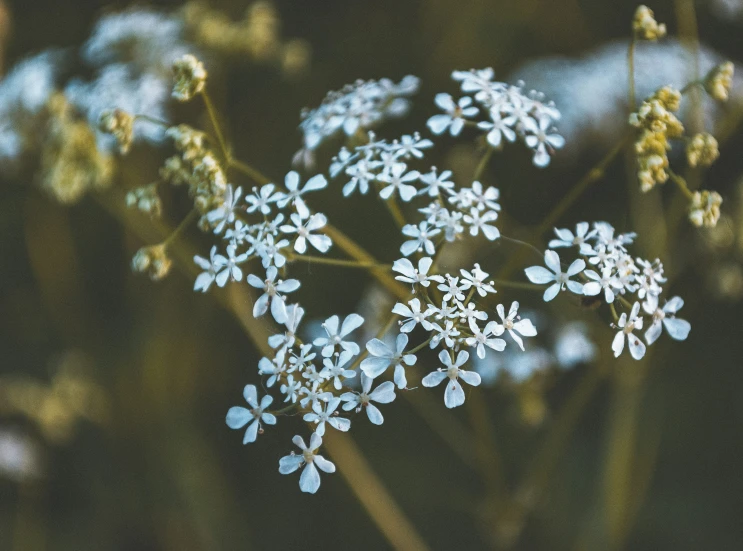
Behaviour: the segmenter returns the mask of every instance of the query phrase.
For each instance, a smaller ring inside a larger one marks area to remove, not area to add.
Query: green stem
[[[200,92],[211,123],[216,135],[218,143],[225,161],[229,165],[231,158],[232,158],[226,142],[220,125],[218,121],[216,111],[212,102],[205,88]]]
[[[473,177],[473,181],[478,181],[482,175],[495,149],[489,145],[488,145],[486,150],[481,159],[474,173]]]
[[[411,350],[406,353],[410,354],[414,354],[426,347],[431,341],[433,337],[434,336],[431,336],[425,341]]]
[[[196,221],[199,217],[199,212],[194,207],[188,214],[180,223],[175,229],[163,242],[163,246],[167,247],[172,244],[175,240],[183,234],[188,227]]]
[[[628,58],[628,107],[630,113],[634,112],[636,108],[635,74],[635,60],[636,40],[634,33],[628,49],[627,60]]]
[[[392,265],[379,264],[371,262],[362,262],[351,260],[344,260],[308,255],[295,255],[293,254],[287,257],[291,261],[303,261],[309,263],[332,265],[349,268],[370,269],[379,269],[390,270]]]

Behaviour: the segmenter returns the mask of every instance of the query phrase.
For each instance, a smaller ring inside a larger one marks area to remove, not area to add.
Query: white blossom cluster
[[[295,155],[295,162],[310,166],[314,163],[313,152],[327,139],[342,133],[349,137],[353,136],[359,130],[366,131],[390,118],[401,117],[409,111],[410,103],[407,98],[418,91],[419,79],[409,74],[398,83],[386,78],[378,80],[360,81],[345,86],[341,90],[328,93],[320,106],[312,110],[306,109],[301,113],[300,129],[303,134],[303,148]]]
[[[684,302],[680,297],[673,297],[664,304],[660,305],[661,285],[666,282],[662,264],[658,258],[653,262],[631,256],[626,246],[632,244],[636,234],[615,234],[615,229],[607,222],[595,222],[592,227],[588,222],[580,222],[574,232],[568,229],[555,229],[556,238],[551,241],[544,257],[546,267],[533,266],[525,270],[526,275],[532,283],[549,285],[544,293],[544,300],[549,301],[566,289],[576,295],[599,296],[616,312],[616,304],[626,309],[616,320],[617,333],[611,346],[616,358],[620,355],[628,342],[631,356],[639,361],[645,354],[647,345],[653,344],[660,336],[664,327],[674,340],[686,340],[691,326],[687,321],[675,317]],[[555,248],[577,248],[579,257],[565,268]],[[645,325],[643,313],[648,316],[648,326],[644,334],[645,343],[635,333],[641,331]]]
[[[501,148],[505,142],[515,142],[517,138],[533,151],[533,163],[539,167],[546,167],[550,162],[551,153],[564,146],[565,140],[554,130],[554,123],[560,119],[560,113],[553,102],[546,102],[542,93],[532,91],[525,95],[522,82],[512,85],[495,81],[492,67],[480,70],[454,71],[451,78],[459,82],[464,95],[456,101],[449,93],[438,93],[435,98],[435,103],[445,113],[432,116],[427,123],[430,130],[437,135],[447,132],[453,136],[458,136],[466,125],[473,126],[486,133],[486,141],[494,148]],[[486,119],[478,121],[478,114]]]

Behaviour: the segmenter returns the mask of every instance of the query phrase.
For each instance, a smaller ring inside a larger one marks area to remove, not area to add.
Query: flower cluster
[[[641,5],[636,10],[632,24],[633,33],[636,38],[641,40],[654,41],[664,37],[667,31],[665,24],[659,24],[656,20],[653,11],[645,5]]]
[[[311,166],[314,162],[313,153],[325,140],[341,133],[349,137],[354,136],[358,130],[368,130],[388,119],[400,117],[408,112],[410,104],[407,98],[418,91],[419,79],[411,75],[404,77],[398,84],[389,79],[360,81],[347,85],[338,91],[330,92],[316,109],[304,110],[301,115],[302,121],[299,127],[303,134],[304,147],[295,155],[295,162]]]
[[[649,316],[649,326],[644,335],[647,345],[654,343],[661,334],[663,327],[674,340],[686,340],[691,324],[674,316],[684,304],[680,297],[672,297],[665,305],[660,305],[661,286],[666,280],[660,260],[650,261],[633,257],[626,248],[634,241],[635,234],[615,234],[615,229],[607,222],[595,222],[592,227],[585,221],[577,225],[575,233],[568,229],[555,229],[556,239],[549,243],[550,248],[545,253],[545,263],[547,267],[535,266],[526,269],[525,273],[532,283],[550,285],[544,293],[544,301],[552,300],[561,290],[566,289],[577,295],[601,297],[610,307],[615,317],[617,333],[612,345],[615,356],[619,357],[628,341],[630,353],[634,359],[642,359],[646,350],[646,344],[633,332],[642,330],[645,322],[640,310]],[[565,270],[559,256],[552,248],[577,248],[580,257],[572,262]],[[627,309],[620,316],[616,315],[616,304]]]
[[[564,140],[553,128],[554,123],[560,119],[560,113],[552,102],[545,102],[543,95],[535,91],[525,95],[522,82],[514,86],[493,80],[495,72],[490,68],[480,70],[456,71],[452,72],[452,78],[461,83],[461,91],[467,94],[455,101],[453,97],[446,93],[438,93],[435,98],[435,103],[445,113],[432,116],[428,121],[428,127],[435,134],[442,134],[447,131],[453,136],[458,136],[466,125],[474,126],[484,132],[488,144],[494,148],[501,148],[505,142],[513,142],[518,138],[533,151],[533,163],[540,168],[549,165],[551,153],[564,146]],[[479,121],[474,120],[481,111],[488,119]]]

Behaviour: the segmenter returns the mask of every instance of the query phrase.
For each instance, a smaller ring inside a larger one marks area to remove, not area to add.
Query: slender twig
[[[196,221],[199,217],[199,212],[194,207],[188,214],[180,223],[170,235],[163,241],[163,245],[166,247],[170,246],[174,242],[185,232],[188,227]]]
[[[292,254],[288,256],[288,260],[293,261],[299,261],[306,262],[310,264],[323,264],[349,268],[368,269],[380,269],[389,270],[391,269],[391,265],[373,263],[374,262],[364,262],[352,260],[345,260],[309,255]]]

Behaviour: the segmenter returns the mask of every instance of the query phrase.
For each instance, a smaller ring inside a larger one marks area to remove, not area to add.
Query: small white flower
[[[439,343],[443,340],[446,347],[451,348],[456,344],[454,339],[460,335],[460,333],[451,320],[446,320],[443,328],[437,324],[431,324],[433,330],[437,333],[432,336],[430,343],[430,348],[433,349],[437,347]]]
[[[496,337],[502,333],[502,328],[498,334],[498,326],[495,322],[491,322],[486,325],[485,329],[481,332],[478,326],[474,322],[469,326],[474,335],[465,339],[465,343],[471,347],[476,347],[477,356],[481,359],[485,359],[486,353],[485,346],[497,351],[503,351],[506,346],[505,340]]]
[[[536,336],[537,330],[529,319],[519,319],[518,314],[519,302],[513,301],[507,316],[505,314],[504,308],[502,304],[498,304],[496,309],[503,323],[498,325],[498,334],[508,331],[513,340],[518,344],[522,351],[524,351],[523,341],[521,336],[528,337]]]
[[[287,368],[285,362],[285,349],[280,349],[272,361],[266,357],[261,358],[258,364],[259,375],[270,375],[269,379],[267,380],[266,385],[268,388],[272,387],[281,376],[281,375],[285,373]]]
[[[309,404],[312,408],[318,401],[326,402],[333,397],[332,393],[323,391],[319,388],[320,382],[313,382],[311,389],[304,385],[300,390],[300,395],[304,396],[300,400],[300,405],[305,409]]]
[[[235,245],[230,244],[226,248],[227,256],[219,255],[214,255],[214,264],[219,272],[216,277],[216,282],[219,287],[224,287],[228,280],[237,281],[242,281],[243,273],[238,265],[248,260],[247,252],[235,257],[236,249]]]
[[[292,374],[288,375],[286,384],[282,384],[280,387],[280,392],[286,395],[285,402],[289,402],[296,403],[298,395],[298,393],[302,387],[301,381],[294,381],[294,378]]]
[[[460,301],[465,300],[465,295],[463,292],[465,289],[464,283],[460,285],[458,277],[446,274],[446,281],[438,285],[437,289],[445,293],[442,298],[443,302],[446,303],[453,300]]]
[[[267,269],[272,264],[279,268],[283,267],[286,262],[286,257],[280,252],[282,248],[288,247],[290,243],[286,238],[275,242],[273,235],[267,234],[265,239],[255,244],[256,254],[261,257],[263,267]]]
[[[282,324],[286,322],[287,318],[287,312],[284,297],[279,293],[288,293],[296,290],[300,287],[300,283],[297,279],[281,280],[275,281],[279,270],[274,266],[270,266],[267,270],[266,279],[262,281],[260,278],[253,274],[248,275],[247,281],[251,286],[263,290],[264,294],[259,297],[254,304],[253,313],[254,317],[259,317],[267,313],[270,301],[271,312],[277,323]]]
[[[410,224],[406,225],[402,228],[403,235],[414,238],[403,243],[400,249],[401,253],[405,256],[409,256],[415,252],[421,252],[425,251],[427,255],[435,255],[435,247],[431,238],[441,233],[441,229],[431,228],[427,221],[421,221],[418,226]]]
[[[376,179],[376,170],[379,165],[379,161],[373,161],[367,158],[363,158],[346,169],[346,174],[351,176],[351,180],[343,187],[342,193],[344,197],[348,197],[358,187],[360,194],[367,194],[369,187],[369,183]]]
[[[274,415],[265,411],[269,407],[273,400],[271,396],[267,395],[262,398],[259,403],[255,385],[247,385],[244,389],[243,395],[250,408],[238,407],[233,407],[229,409],[226,418],[226,424],[233,429],[241,429],[250,423],[245,433],[243,444],[251,443],[256,440],[260,426],[261,421],[268,425],[272,425],[276,424],[276,419]]]
[[[424,257],[419,260],[417,270],[414,266],[411,261],[406,258],[396,260],[393,264],[392,271],[402,274],[394,278],[405,283],[419,284],[425,287],[429,287],[431,281],[443,282],[443,277],[435,275],[427,276],[428,272],[433,262],[431,257]]]
[[[210,225],[214,226],[214,232],[218,234],[222,232],[227,224],[231,224],[235,221],[238,202],[242,193],[242,187],[233,190],[232,185],[228,184],[226,188],[222,205],[206,214],[206,218]]]
[[[496,291],[493,286],[493,280],[489,283],[484,281],[489,277],[489,274],[483,271],[477,262],[471,272],[461,269],[460,272],[463,277],[461,284],[463,290],[468,290],[473,287],[477,290],[477,292],[481,297],[485,297],[488,293],[492,294],[497,292]]]
[[[316,249],[322,253],[326,253],[332,245],[332,241],[328,236],[321,234],[315,234],[309,233],[324,227],[327,223],[327,218],[321,213],[313,214],[305,223],[298,213],[293,213],[290,218],[294,226],[288,225],[281,226],[281,231],[285,233],[297,233],[297,238],[294,245],[295,251],[301,254],[305,254],[307,247],[307,240]]]
[[[503,138],[510,142],[514,142],[516,138],[516,134],[512,127],[515,121],[514,117],[508,117],[503,119],[499,111],[491,109],[490,113],[491,121],[483,121],[478,123],[478,128],[487,131],[486,139],[493,148],[499,148],[503,142]]]
[[[464,222],[470,225],[470,234],[476,237],[481,229],[486,238],[491,241],[497,240],[500,236],[499,229],[495,226],[490,224],[490,222],[494,222],[498,217],[497,211],[486,211],[483,213],[476,207],[472,207],[469,214],[465,214],[463,217]]]
[[[378,181],[389,184],[380,191],[380,197],[386,200],[390,198],[394,193],[397,190],[401,198],[404,202],[409,202],[418,192],[417,188],[409,183],[420,179],[420,173],[414,170],[406,173],[407,165],[404,163],[397,163],[392,166],[389,174],[380,174],[377,178]]]
[[[593,280],[583,285],[583,293],[587,296],[597,296],[603,289],[605,298],[607,303],[612,303],[615,298],[615,291],[622,290],[622,283],[617,279],[613,273],[614,270],[612,266],[605,266],[602,271],[602,276],[593,270],[587,270],[584,272],[585,276]]]
[[[430,117],[427,124],[432,133],[439,135],[445,132],[448,128],[451,135],[455,137],[459,135],[464,126],[464,118],[471,118],[478,114],[478,108],[472,105],[472,98],[465,96],[460,98],[456,104],[451,95],[444,93],[440,93],[435,96],[434,103],[446,113],[440,114]]]
[[[356,372],[354,370],[344,369],[345,365],[350,361],[353,356],[352,353],[345,351],[339,354],[336,354],[335,361],[330,358],[325,358],[323,361],[324,368],[320,371],[320,376],[327,380],[333,380],[334,388],[339,391],[342,388],[344,379],[352,378],[356,376]]]
[[[550,249],[545,252],[545,263],[549,270],[539,266],[529,267],[524,271],[530,281],[536,284],[543,284],[554,282],[554,284],[547,288],[542,299],[546,301],[550,301],[562,290],[567,286],[570,291],[577,294],[583,294],[583,285],[579,282],[570,280],[569,278],[579,273],[585,269],[585,261],[581,259],[575,260],[570,266],[566,272],[562,272],[559,255]]]
[[[390,381],[383,382],[375,390],[370,392],[373,380],[362,372],[361,379],[362,393],[348,392],[341,395],[340,399],[345,402],[342,408],[346,411],[356,410],[357,412],[364,408],[370,421],[376,425],[381,425],[384,419],[381,413],[377,407],[371,403],[372,401],[384,404],[390,403],[395,400],[394,384]]]
[[[301,345],[298,352],[294,352],[292,357],[289,358],[289,362],[292,367],[287,372],[291,372],[297,369],[301,371],[316,357],[316,353],[312,351],[312,344],[307,343]]]
[[[207,292],[207,291],[216,278],[217,270],[222,266],[217,263],[216,256],[217,249],[216,245],[211,248],[209,260],[199,256],[198,255],[194,256],[194,262],[205,271],[198,275],[194,283],[194,291],[198,291]]]
[[[303,188],[299,189],[300,179],[299,174],[295,171],[290,171],[285,178],[285,186],[288,191],[287,193],[277,193],[277,206],[284,209],[289,203],[293,204],[301,219],[309,218],[310,213],[306,205],[301,196],[310,191],[315,191],[327,187],[327,181],[324,176],[320,174],[312,177],[305,184]]]
[[[285,333],[272,335],[268,339],[268,344],[274,349],[282,347],[292,347],[295,342],[298,326],[305,312],[298,304],[286,306],[286,319],[284,323],[287,330]],[[301,350],[307,347],[311,349],[311,345],[302,345]],[[291,357],[290,361],[295,359]]]
[[[474,181],[469,189],[469,193],[475,206],[480,210],[486,210],[501,211],[501,206],[496,202],[499,198],[499,190],[496,188],[491,186],[484,190],[482,184],[478,181]]]
[[[436,371],[429,373],[422,381],[423,386],[428,387],[433,387],[438,385],[447,378],[449,379],[446,386],[444,400],[446,407],[453,408],[462,405],[465,400],[464,390],[459,382],[459,379],[473,386],[478,386],[482,382],[479,373],[464,370],[459,368],[469,360],[469,353],[465,351],[460,351],[457,356],[456,362],[452,362],[450,354],[448,350],[442,350],[439,355],[439,359],[447,369],[440,368]]]
[[[581,247],[589,239],[593,238],[596,234],[597,230],[593,230],[589,231],[590,225],[586,222],[577,223],[575,235],[571,230],[554,228],[554,232],[558,238],[550,241],[548,245],[551,248],[568,247],[577,246]]]
[[[535,151],[533,161],[536,166],[542,168],[550,164],[550,153],[557,149],[561,149],[565,144],[565,139],[557,133],[548,133],[555,131],[550,129],[552,123],[552,119],[544,116],[538,120],[538,124],[533,127],[534,134],[527,135],[524,142]]]
[[[425,319],[432,313],[427,309],[425,312],[421,310],[421,302],[417,297],[409,301],[409,306],[402,303],[397,303],[392,310],[392,313],[399,315],[406,318],[400,322],[400,331],[404,333],[408,333],[412,331],[417,324],[421,324],[423,328],[427,331],[431,330],[432,324]]]
[[[399,142],[396,141],[390,148],[397,157],[405,159],[412,157],[419,159],[423,158],[424,155],[421,149],[427,149],[433,146],[433,142],[428,139],[421,139],[420,134],[416,132],[414,135],[405,135],[401,137]]]
[[[391,365],[394,366],[394,383],[401,389],[405,388],[407,384],[404,365],[411,366],[415,364],[418,358],[413,354],[405,354],[404,351],[408,343],[408,337],[406,333],[402,333],[397,336],[394,350],[379,339],[373,339],[367,343],[366,347],[371,357],[366,358],[360,363],[360,368],[366,376],[372,379],[377,378],[388,369]]]
[[[313,405],[313,411],[304,415],[303,420],[317,425],[316,432],[319,436],[323,436],[325,432],[325,427],[326,423],[339,431],[346,432],[350,429],[351,423],[348,419],[338,417],[334,415],[335,411],[338,407],[341,401],[340,399],[335,397],[328,400],[324,409],[319,401]]]
[[[625,312],[623,312],[617,324],[620,329],[613,340],[612,347],[615,357],[618,357],[622,352],[625,345],[625,340],[629,342],[630,355],[637,360],[641,359],[644,355],[646,351],[646,345],[632,332],[635,330],[641,330],[643,326],[643,318],[638,316],[640,308],[640,302],[635,302],[630,313],[629,318]]]
[[[418,193],[422,194],[427,193],[431,198],[440,195],[441,190],[448,191],[453,190],[455,183],[449,180],[453,172],[447,170],[438,175],[436,167],[432,167],[431,172],[426,174],[420,175],[420,181],[426,186]]]
[[[676,318],[675,316],[679,309],[683,307],[684,301],[679,297],[672,297],[662,308],[658,307],[654,310],[643,303],[643,308],[648,314],[652,315],[652,323],[644,335],[648,345],[653,344],[660,336],[664,326],[668,333],[673,339],[681,341],[687,338],[691,328],[690,323],[685,320]]]
[[[282,474],[289,474],[294,472],[300,468],[302,464],[306,465],[300,477],[299,484],[301,491],[314,494],[319,488],[321,483],[318,469],[328,473],[333,473],[336,469],[335,465],[316,452],[322,444],[322,437],[316,433],[313,433],[310,439],[310,445],[308,448],[300,436],[295,436],[292,441],[302,452],[301,456],[293,453],[280,459],[279,464],[279,472]]]
[[[270,214],[271,210],[270,204],[280,198],[280,194],[274,194],[275,184],[270,183],[263,186],[259,189],[254,187],[252,195],[248,195],[244,198],[248,204],[247,212],[252,213],[258,211],[264,215]]]
[[[317,338],[312,343],[318,347],[322,347],[322,356],[329,357],[334,353],[336,345],[356,356],[359,352],[359,346],[354,342],[342,340],[348,335],[363,324],[364,318],[354,313],[347,316],[341,325],[337,315],[332,316],[325,321],[322,325],[328,336]]]

